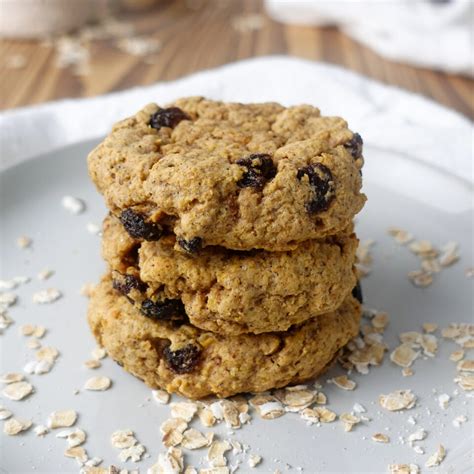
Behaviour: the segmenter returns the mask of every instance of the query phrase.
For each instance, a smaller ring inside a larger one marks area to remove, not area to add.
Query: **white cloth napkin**
[[[266,0],[267,12],[276,20],[287,23],[314,25],[336,25],[347,34],[380,54],[392,60],[409,63],[418,66],[443,70],[449,72],[474,76],[472,33],[474,28],[474,5],[472,0],[339,0],[332,1],[310,0]]]
[[[335,66],[286,57],[275,56],[248,60],[195,74],[176,81],[165,82],[89,99],[69,100],[4,112],[0,117],[2,168],[10,167],[24,160],[73,143],[106,135],[114,122],[134,113],[147,103],[154,101],[163,104],[181,96],[202,95],[216,99],[247,102],[277,101],[286,105],[306,103],[317,105],[325,115],[340,115],[347,119],[352,130],[359,131],[368,145],[398,152],[441,168],[466,180],[472,180],[472,127],[470,122],[461,115],[420,96],[387,86]]]

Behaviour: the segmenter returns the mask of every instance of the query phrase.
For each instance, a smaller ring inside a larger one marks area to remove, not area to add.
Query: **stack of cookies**
[[[252,104],[225,103],[186,97],[163,109],[152,103],[132,117],[117,123],[108,137],[88,157],[89,173],[110,210],[103,227],[103,255],[109,268],[91,299],[88,321],[97,340],[121,366],[150,385],[196,399],[211,394],[227,396],[242,392],[258,392],[306,380],[324,371],[344,345],[358,333],[361,297],[354,265],[358,241],[353,231],[353,218],[366,202],[361,190],[362,139],[350,131],[342,118],[321,116],[319,110],[307,105],[286,108],[276,103]]]

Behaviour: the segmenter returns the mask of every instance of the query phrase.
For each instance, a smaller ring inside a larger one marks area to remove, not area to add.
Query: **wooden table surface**
[[[240,59],[271,54],[287,54],[341,65],[375,79],[423,94],[474,119],[474,81],[468,78],[409,66],[386,60],[332,28],[319,28],[281,25],[265,16],[260,27],[249,31],[241,31],[232,26],[236,19],[252,14],[264,14],[261,0],[162,0],[156,8],[145,13],[122,15],[119,19],[132,23],[135,35],[159,39],[163,45],[159,51],[146,57],[128,54],[117,48],[117,39],[111,38],[86,42],[90,54],[89,73],[78,75],[73,67],[59,68],[57,64],[57,48],[40,41],[0,40],[0,108],[5,109],[69,97],[85,97],[176,78],[203,69],[210,68]]]

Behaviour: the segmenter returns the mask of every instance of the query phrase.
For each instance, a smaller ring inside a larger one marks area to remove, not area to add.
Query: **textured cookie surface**
[[[337,117],[322,117],[316,108],[305,105],[286,108],[274,103],[248,105],[216,102],[199,98],[179,99],[171,108],[161,109],[153,103],[132,117],[117,123],[110,134],[88,157],[89,173],[113,213],[119,217],[132,235],[157,241],[163,228],[172,231],[188,250],[203,246],[217,245],[231,249],[248,250],[252,249],[283,250],[295,248],[297,243],[341,232],[364,204],[365,196],[361,193],[362,139],[348,129],[345,121]]]
[[[251,252],[226,250],[220,247],[206,247],[193,255],[177,250],[174,236],[166,236],[155,242],[137,241],[130,237],[116,218],[110,216],[104,221],[103,244],[103,255],[113,270],[116,285],[136,303],[139,309],[145,300],[151,306],[150,299],[154,302],[180,300],[191,323],[199,328],[223,334],[258,333],[284,330],[320,314],[335,310],[356,285],[354,265],[357,240],[354,234],[335,236],[320,242],[312,240],[299,244],[295,250],[274,252],[260,250]],[[131,276],[139,278],[147,287],[137,282],[133,286]]]
[[[294,327],[287,332],[256,335],[223,336],[200,330],[187,324],[176,325],[170,322],[155,321],[140,314],[127,300],[112,288],[110,277],[105,277],[95,290],[90,302],[88,317],[91,329],[99,344],[105,347],[109,355],[130,372],[154,389],[158,387],[193,398],[199,398],[212,394],[224,397],[243,392],[258,392],[303,381],[321,373],[334,357],[337,351],[359,332],[360,304],[350,295],[338,310]]]

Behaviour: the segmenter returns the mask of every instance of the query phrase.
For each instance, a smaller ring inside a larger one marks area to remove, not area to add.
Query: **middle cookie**
[[[312,240],[301,243],[295,250],[279,252],[256,251],[235,251],[217,247],[207,247],[192,256],[175,249],[175,236],[166,236],[155,242],[145,241],[141,242],[130,237],[116,218],[108,217],[104,220],[102,252],[105,259],[114,272],[115,286],[125,294],[145,315],[159,319],[174,319],[187,318],[196,327],[218,333],[231,335],[280,331],[286,331],[289,327],[321,314],[337,309],[356,284],[357,280],[354,265],[358,240],[354,234],[336,236],[320,241]]]

